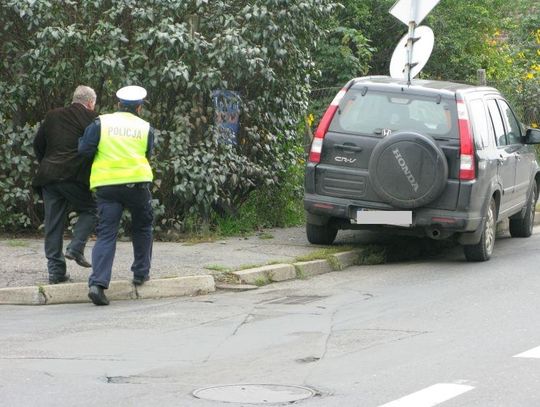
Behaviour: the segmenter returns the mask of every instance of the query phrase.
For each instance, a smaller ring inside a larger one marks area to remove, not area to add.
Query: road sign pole
[[[416,17],[416,9],[417,5],[415,0],[411,0],[410,4],[409,17],[408,31],[407,50],[407,58],[406,75],[409,86],[411,82],[411,72],[413,60],[414,33],[416,25],[415,19]]]
[[[411,20],[409,24],[408,36],[407,45],[407,63],[405,69],[407,79],[409,85],[411,81],[411,70],[413,66],[413,54],[414,36],[416,25],[415,21]]]

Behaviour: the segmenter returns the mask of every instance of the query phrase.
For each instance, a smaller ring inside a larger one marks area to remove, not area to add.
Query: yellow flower
[[[310,113],[307,117],[307,122],[309,127],[311,127],[314,121],[314,115]]]
[[[540,72],[540,65],[536,65],[538,64],[532,66],[533,71],[534,70]]]
[[[530,72],[525,75],[525,79],[532,79],[534,78],[534,74],[531,72]]]
[[[519,52],[518,55],[519,58],[524,59],[525,57],[525,56],[524,52]]]
[[[512,64],[513,63],[513,59],[509,58],[508,57],[506,61],[508,64]]]

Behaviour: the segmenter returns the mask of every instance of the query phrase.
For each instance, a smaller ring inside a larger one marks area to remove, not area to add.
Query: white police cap
[[[131,86],[127,86],[122,88],[117,91],[116,95],[120,102],[126,104],[141,104],[146,96],[148,92],[142,87],[133,85]]]

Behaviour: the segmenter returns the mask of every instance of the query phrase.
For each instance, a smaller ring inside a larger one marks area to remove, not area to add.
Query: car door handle
[[[338,149],[348,150],[352,151],[359,152],[363,151],[363,148],[358,146],[342,144],[337,144],[333,146]]]
[[[504,164],[507,159],[507,157],[503,157],[501,154],[497,160],[498,164],[500,165]]]

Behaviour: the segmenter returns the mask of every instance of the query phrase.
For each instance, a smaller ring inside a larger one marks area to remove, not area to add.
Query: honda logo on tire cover
[[[393,150],[392,151],[398,163],[410,184],[415,192],[418,190],[419,186],[414,176],[411,172],[405,160],[402,156],[398,148],[397,148]]]

